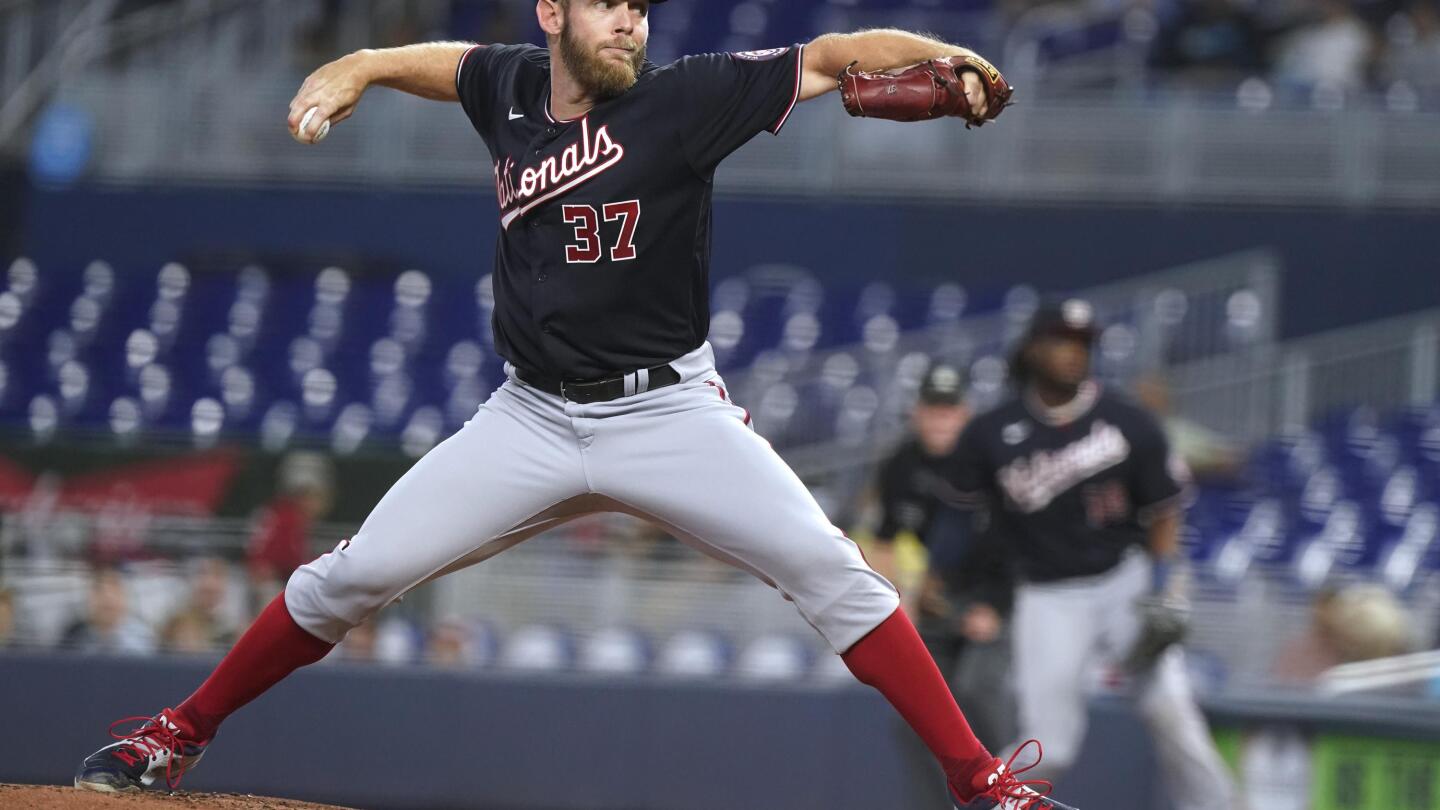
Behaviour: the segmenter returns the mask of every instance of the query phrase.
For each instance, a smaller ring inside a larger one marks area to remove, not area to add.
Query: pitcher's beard
[[[560,42],[560,55],[570,73],[587,92],[599,99],[609,99],[621,95],[636,83],[640,69],[645,59],[645,48],[641,46],[631,53],[628,64],[621,63],[593,52],[587,52],[583,46],[571,36],[569,28],[562,31]]]

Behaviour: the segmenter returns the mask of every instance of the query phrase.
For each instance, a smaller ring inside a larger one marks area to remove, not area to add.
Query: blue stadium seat
[[[807,648],[795,638],[782,635],[762,635],[752,640],[739,652],[733,673],[742,681],[769,683],[799,681],[806,675],[810,667],[810,658]]]
[[[843,658],[839,655],[822,653],[816,657],[809,676],[812,683],[833,688],[854,688],[862,686],[845,663]]]
[[[280,400],[272,403],[265,411],[259,426],[259,437],[262,447],[271,452],[279,452],[289,447],[295,438],[300,426],[300,414],[298,406],[291,400]]]
[[[1284,505],[1277,499],[1262,499],[1251,509],[1239,528],[1233,532],[1217,536],[1208,544],[1212,551],[1202,572],[1217,581],[1233,584],[1246,577],[1257,563],[1271,563],[1287,558],[1289,549],[1287,527]]]
[[[799,443],[792,438],[800,433],[794,429],[801,402],[798,392],[789,384],[781,382],[768,386],[752,405],[756,430],[778,447],[784,447]]]
[[[580,644],[577,666],[579,671],[607,675],[638,675],[649,669],[650,652],[647,641],[640,633],[630,628],[611,627],[601,629],[587,636]]]
[[[220,401],[212,397],[200,397],[194,401],[189,410],[190,435],[197,446],[210,446],[217,440],[226,426],[226,421],[224,408]]]
[[[668,677],[690,679],[714,679],[724,674],[728,670],[730,653],[728,644],[716,634],[698,630],[686,630],[675,634],[663,643],[655,660],[655,670],[657,674]]]
[[[364,403],[352,402],[339,410],[330,431],[330,446],[333,452],[340,456],[350,455],[359,450],[370,437],[375,423],[375,416],[371,408]]]
[[[872,387],[864,385],[855,385],[845,392],[836,411],[833,433],[836,439],[845,444],[856,445],[863,443],[870,437],[873,422],[881,405],[879,396]]]
[[[400,443],[402,451],[412,457],[418,458],[437,444],[443,438],[445,431],[444,415],[439,408],[426,405],[414,410],[400,433]]]
[[[1400,532],[1381,539],[1376,562],[1376,573],[1380,580],[1398,592],[1412,587],[1423,572],[1440,570],[1440,507],[1431,501],[1416,506]]]
[[[546,625],[531,625],[515,629],[505,638],[501,647],[498,663],[504,669],[534,673],[561,672],[572,667],[573,652],[571,639],[559,628]]]
[[[53,396],[46,394],[38,394],[30,400],[28,408],[28,424],[31,434],[37,442],[42,443],[49,441],[54,435],[61,423],[61,409]]]
[[[353,449],[377,439],[400,441],[409,453],[421,452],[466,421],[504,378],[491,341],[492,279],[359,269],[248,265],[235,270],[172,261],[158,268],[113,268],[100,259],[74,268],[41,268],[17,258],[0,283],[0,421],[48,435],[59,429],[94,428],[130,441],[149,428],[193,436],[198,401],[219,402],[223,435],[258,435],[267,446],[284,447],[301,438]],[[972,345],[960,317],[973,308],[965,290],[952,282],[910,292],[885,282],[839,283],[793,265],[769,264],[716,282],[711,335],[721,369],[749,366],[733,396],[754,411],[758,428],[779,447],[867,435],[879,418],[892,419],[906,406],[929,354],[971,365],[976,406],[1004,392],[1004,358],[999,345]],[[1321,531],[1339,500],[1353,500],[1376,536],[1388,543],[1400,532],[1410,504],[1440,500],[1440,409],[1431,406],[1380,416],[1361,409],[1338,412],[1311,431],[1264,441],[1250,459],[1251,493],[1202,493],[1189,517],[1195,556],[1209,559],[1239,533],[1258,498],[1278,498],[1287,537],[1303,538]],[[1017,330],[1039,299],[1023,284],[1005,292],[1003,309]],[[819,1],[772,8],[772,19],[809,19]],[[925,328],[929,345],[897,344],[898,335]],[[1133,345],[1113,352],[1121,366],[1134,360]],[[828,348],[860,342],[855,349],[832,355]]]

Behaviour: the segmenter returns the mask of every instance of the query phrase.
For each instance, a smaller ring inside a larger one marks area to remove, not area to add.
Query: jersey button
[[[543,333],[549,335],[553,335],[554,333],[553,327],[548,324],[542,327]]]
[[[551,126],[546,131],[547,135],[554,136],[558,132],[557,128]]]
[[[548,274],[542,272],[538,274],[536,280],[540,283],[546,282],[548,278]]]

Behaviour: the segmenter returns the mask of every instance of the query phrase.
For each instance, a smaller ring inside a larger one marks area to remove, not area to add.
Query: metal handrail
[[[94,61],[164,36],[188,29],[247,4],[245,0],[211,0],[205,4],[184,3],[180,14],[161,6],[138,9],[119,19],[110,19],[121,0],[92,0],[59,38],[53,48],[20,84],[14,93],[0,105],[0,152],[19,151],[17,139],[26,121],[51,97],[62,82]]]
[[[1236,353],[1201,359],[1174,367],[1168,373],[1178,414],[1241,440],[1250,440],[1290,429],[1302,429],[1337,407],[1363,405],[1379,409],[1428,406],[1440,399],[1440,309],[1433,309],[1354,326],[1346,327],[1273,345],[1260,345]],[[1368,389],[1357,373],[1373,378],[1378,374],[1386,386]],[[1338,387],[1330,396],[1319,396],[1326,381]]]
[[[1281,280],[1279,256],[1272,251],[1257,249],[1174,267],[1130,279],[1110,283],[1075,292],[1095,305],[1102,323],[1138,314],[1142,320],[1150,315],[1143,311],[1162,291],[1177,290],[1193,295],[1205,290],[1247,287],[1255,292],[1263,310],[1259,320],[1261,326],[1249,345],[1260,347],[1271,345],[1276,337]],[[903,421],[877,424],[871,441],[859,449],[834,440],[785,449],[785,458],[804,477],[823,476],[877,462],[904,431]],[[962,322],[966,335],[973,340],[970,357],[943,355],[937,359],[968,361],[982,353],[1003,350],[1017,326],[1003,312],[965,317]],[[903,334],[892,354],[897,358],[923,347],[929,337],[925,328]],[[818,351],[806,366],[812,372],[823,367],[827,358],[838,354],[863,355],[863,348],[856,343]],[[753,369],[727,375],[734,389],[747,392],[752,399],[757,392],[749,390]],[[1144,340],[1161,344],[1163,330],[1152,324]],[[1209,353],[1229,356],[1230,347],[1217,345]],[[1154,371],[1154,363],[1146,363],[1141,370]],[[797,381],[793,376],[785,381],[792,384]]]
[[[1323,694],[1337,695],[1379,690],[1427,682],[1440,678],[1440,649],[1367,661],[1339,665],[1326,671],[1319,676],[1318,687]]]
[[[85,7],[84,12],[76,17],[57,39],[56,43],[41,61],[21,82],[13,94],[0,105],[0,151],[10,148],[23,123],[34,113],[63,77],[67,64],[77,53],[77,44],[84,42],[86,34],[103,26],[119,3],[119,0],[101,0]]]

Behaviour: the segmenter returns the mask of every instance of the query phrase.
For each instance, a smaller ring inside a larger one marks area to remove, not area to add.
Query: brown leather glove
[[[907,122],[929,120],[944,117],[959,117],[965,119],[967,128],[982,125],[998,116],[1010,102],[1013,90],[1000,72],[987,61],[977,56],[957,56],[930,60],[901,70],[867,73],[854,71],[854,62],[838,75],[843,104],[850,115]],[[982,117],[973,111],[965,95],[961,74],[967,70],[976,73],[985,87],[987,103],[986,114]]]

